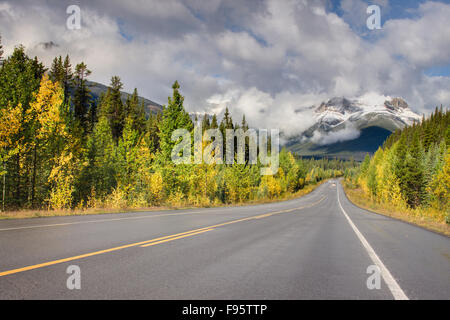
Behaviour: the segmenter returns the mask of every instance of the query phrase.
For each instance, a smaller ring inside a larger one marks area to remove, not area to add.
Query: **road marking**
[[[167,239],[149,243],[147,244],[141,245],[141,247],[146,247],[155,245],[171,241],[183,238],[188,237],[199,234],[214,230],[213,228],[209,228],[209,229],[204,230],[190,233],[176,237],[174,237]]]
[[[381,274],[389,289],[394,297],[395,300],[409,300],[409,299],[399,285],[385,265],[383,263],[369,243],[358,229],[342,207],[339,197],[339,186],[337,186],[337,197],[339,206],[350,225],[357,236],[366,250],[373,263],[379,267],[381,271]]]
[[[206,213],[210,214],[213,212],[219,212],[224,210],[222,209],[218,210],[213,211],[207,210],[188,212],[171,213],[155,214],[146,216],[130,217],[119,218],[103,219],[83,221],[70,222],[66,223],[49,224],[43,225],[37,225],[17,227],[6,228],[0,229],[0,231],[6,231],[26,229],[42,228],[47,227],[52,227],[72,225],[83,224],[96,223],[113,221],[130,220],[143,219],[159,217],[166,216],[174,216],[191,214]],[[299,207],[294,209],[300,209]]]
[[[14,269],[2,272],[0,272],[0,277],[3,276],[12,274],[31,270],[48,266],[66,262],[84,258],[93,256],[101,254],[115,251],[145,244],[150,242],[154,242],[179,236],[192,233],[194,231],[190,231],[184,232],[167,236],[165,236],[153,239],[135,243],[130,244],[116,247],[84,254],[67,258],[56,260],[34,265],[29,266],[21,268]]]
[[[271,216],[277,214],[291,212],[293,211],[311,207],[321,202],[325,197],[324,195],[320,200],[308,206],[304,206],[290,209],[282,210],[274,212],[258,215],[244,218],[230,221],[206,227],[175,234],[144,241],[130,244],[93,252],[71,257],[24,267],[0,272],[0,277],[13,274],[49,266],[62,263],[93,256],[128,248],[138,246],[142,246],[146,244],[153,245],[178,239],[196,234],[199,234],[213,229],[218,227],[255,219],[259,219],[263,217]]]
[[[107,219],[101,219],[95,220],[81,221],[65,223],[52,224],[42,225],[36,225],[30,226],[16,227],[0,229],[0,231],[18,230],[23,229],[39,228],[46,227],[62,226],[71,225],[82,224],[93,223],[113,221],[142,219],[158,217],[165,216],[175,216],[180,215],[191,214],[202,213],[202,211],[196,211],[192,212],[185,212],[166,214],[160,214],[144,216],[132,217],[117,218]]]

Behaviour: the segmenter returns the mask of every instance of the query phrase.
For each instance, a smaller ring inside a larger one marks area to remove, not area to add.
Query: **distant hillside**
[[[102,93],[106,93],[108,88],[108,86],[104,85],[103,84],[91,81],[87,81],[87,85],[88,87],[91,92],[92,98],[97,101]],[[148,116],[150,113],[155,114],[159,112],[162,112],[163,106],[151,100],[139,96],[139,100],[140,102],[144,101],[146,112]],[[130,93],[125,92],[121,90],[121,98],[124,103]],[[72,96],[73,94],[73,90],[71,90],[72,92]],[[73,95],[72,98],[73,100]]]
[[[391,133],[390,131],[380,127],[374,126],[362,129],[359,137],[355,139],[326,145],[317,145],[311,142],[307,142],[302,144],[297,143],[291,144],[287,143],[286,147],[290,150],[294,152],[299,156],[311,157],[318,158],[322,157],[348,159],[353,158],[358,161],[362,161],[367,153],[373,154],[384,142]]]

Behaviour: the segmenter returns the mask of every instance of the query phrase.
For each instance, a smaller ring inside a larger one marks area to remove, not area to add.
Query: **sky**
[[[124,89],[130,93],[137,86],[140,95],[165,105],[174,81],[179,80],[187,111],[222,113],[226,105],[237,122],[244,112],[251,125],[263,128],[281,128],[287,133],[297,133],[309,127],[313,121],[310,106],[335,96],[353,98],[369,95],[403,97],[415,112],[427,114],[438,105],[450,106],[450,1],[371,0],[314,0],[247,0],[243,1],[205,0],[167,0],[163,1],[123,0],[70,1],[60,0],[16,0],[0,2],[0,32],[6,56],[19,44],[23,44],[30,56],[37,56],[49,67],[54,56],[70,54],[73,65],[83,60],[92,71],[91,80],[109,84],[112,75],[118,75],[124,84]],[[69,30],[65,24],[69,16],[65,11],[69,5],[79,5],[81,12],[81,30]],[[366,25],[368,6],[374,4],[381,8],[381,29],[369,30]],[[49,48],[41,44],[53,41],[55,45]]]

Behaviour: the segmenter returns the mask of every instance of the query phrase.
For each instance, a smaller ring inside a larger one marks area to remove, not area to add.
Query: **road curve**
[[[450,299],[450,238],[426,230],[415,226],[358,208],[347,199],[338,181],[328,181],[308,195],[294,200],[258,205],[215,208],[47,218],[0,221],[0,299]],[[80,268],[81,289],[68,290],[68,269],[73,264]],[[368,284],[375,284],[378,273],[381,287],[369,289]]]

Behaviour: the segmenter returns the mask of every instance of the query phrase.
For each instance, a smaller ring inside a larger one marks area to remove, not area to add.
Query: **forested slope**
[[[18,46],[10,56],[5,58],[0,69],[0,176],[2,211],[29,208],[47,209],[96,208],[135,208],[165,205],[207,205],[235,203],[263,199],[272,199],[298,191],[325,178],[339,176],[343,171],[354,163],[335,160],[323,160],[319,161],[295,159],[292,154],[284,150],[280,154],[280,168],[274,176],[260,176],[261,164],[190,164],[174,165],[169,156],[175,143],[170,138],[175,129],[183,128],[192,132],[195,125],[185,110],[179,84],[174,82],[173,93],[162,113],[146,115],[144,103],[139,98],[137,88],[124,102],[121,96],[122,82],[118,76],[113,76],[106,93],[93,100],[87,83],[91,72],[85,63],[80,62],[73,68],[69,57],[56,57],[48,70],[37,58],[31,58],[26,55],[24,47]],[[211,121],[206,114],[202,121],[203,129],[218,128],[223,133],[228,129],[249,128],[245,117],[236,124],[227,110],[220,122],[215,115]]]
[[[365,195],[376,202],[390,205],[395,209],[403,209],[417,215],[422,215],[437,221],[450,223],[450,111],[440,108],[436,109],[428,118],[424,118],[421,122],[397,131],[391,135],[372,157],[367,156],[359,169],[347,170],[346,175],[347,184],[351,187],[361,187]]]

